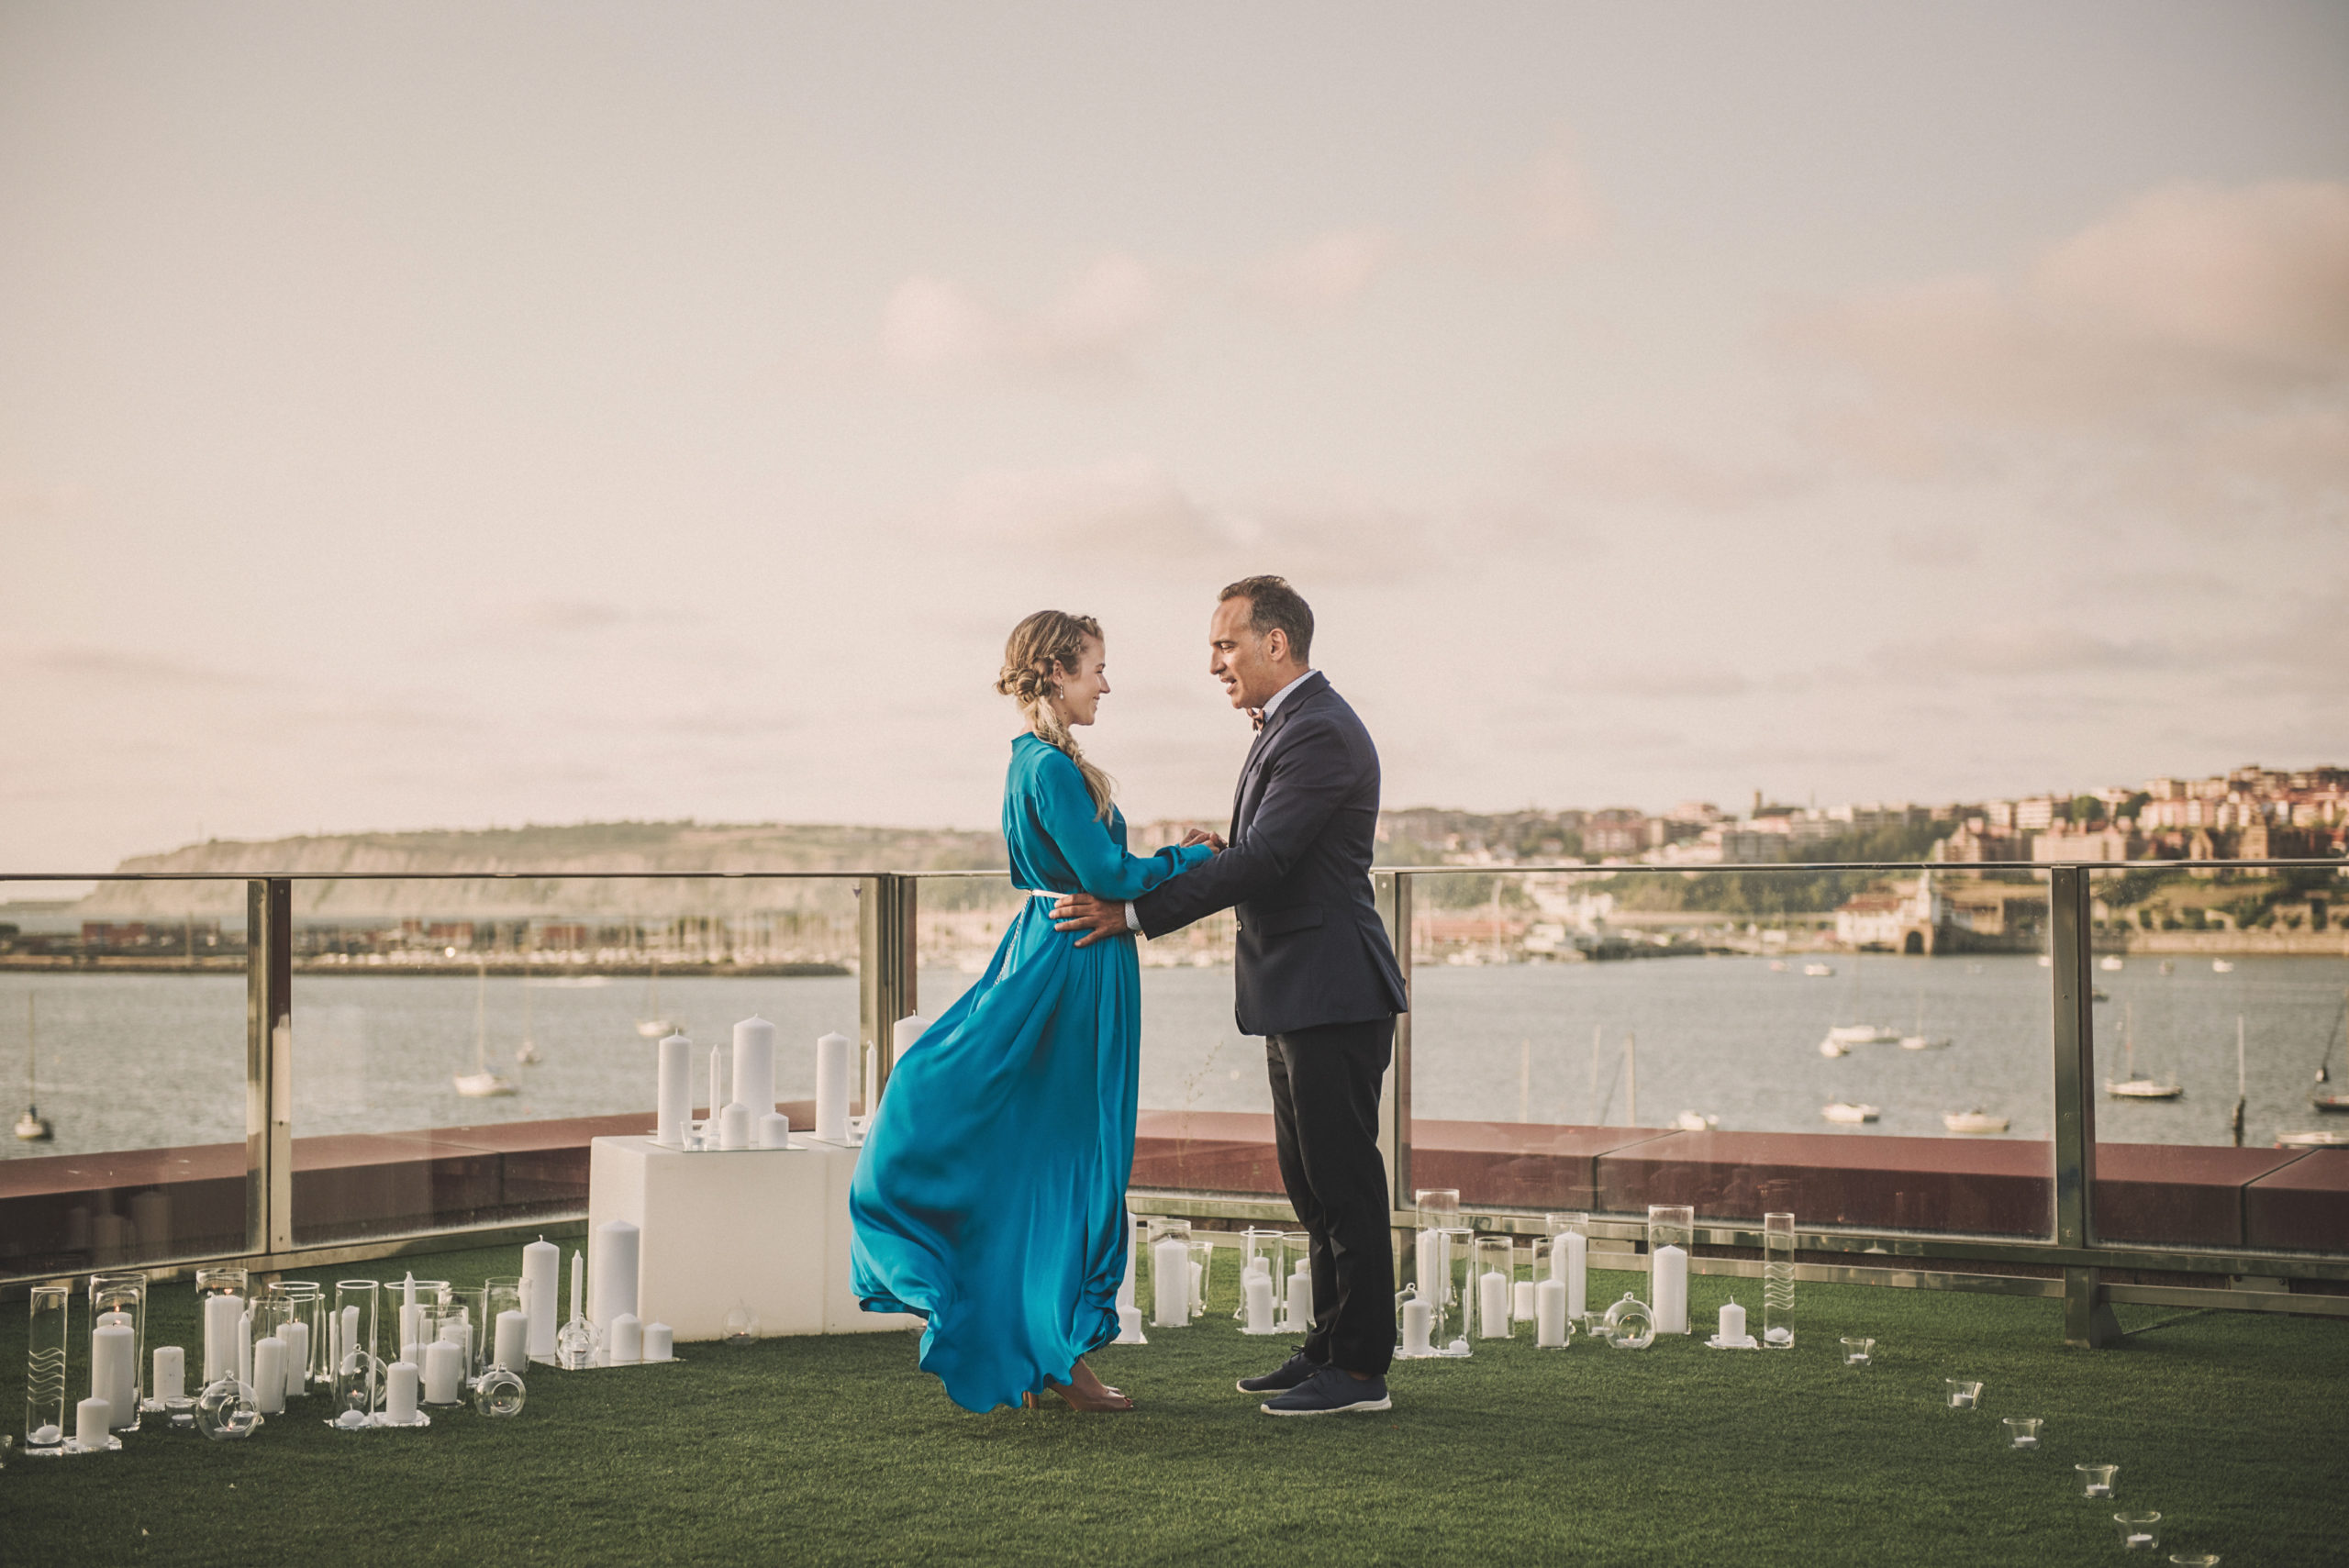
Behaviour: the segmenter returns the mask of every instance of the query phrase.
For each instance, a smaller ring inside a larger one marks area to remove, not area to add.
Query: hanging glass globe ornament
[[[1652,1308],[1629,1292],[1608,1310],[1601,1323],[1601,1330],[1609,1344],[1620,1350],[1643,1350],[1652,1344],[1655,1336],[1654,1319]]]
[[[254,1388],[235,1378],[224,1377],[207,1385],[198,1396],[195,1407],[195,1423],[198,1430],[207,1439],[217,1440],[244,1440],[262,1422]]]
[[[509,1418],[518,1415],[524,1407],[528,1393],[523,1379],[513,1371],[493,1365],[477,1380],[471,1396],[476,1413],[487,1418]]]

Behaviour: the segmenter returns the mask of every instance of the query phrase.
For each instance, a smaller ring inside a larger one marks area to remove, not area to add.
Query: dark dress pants
[[[1393,1048],[1394,1019],[1327,1025],[1266,1037],[1278,1162],[1288,1196],[1309,1237],[1315,1317],[1302,1349],[1310,1359],[1352,1372],[1383,1375],[1391,1362],[1396,1334],[1390,1196],[1377,1143],[1380,1087]]]

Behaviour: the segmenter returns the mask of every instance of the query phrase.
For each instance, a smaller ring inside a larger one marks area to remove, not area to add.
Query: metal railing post
[[[291,995],[293,938],[290,879],[269,878],[248,881],[247,929],[248,1010],[246,1247],[254,1255],[289,1252],[293,1246],[292,1070]]]
[[[861,878],[858,884],[860,948],[860,1035],[866,1115],[875,1109],[891,1071],[895,1023],[918,1010],[918,877],[897,873],[883,873]]]
[[[1382,1084],[1379,1147],[1386,1169],[1393,1209],[1410,1207],[1412,1196],[1411,1153],[1412,1107],[1411,1015],[1407,1011],[1396,1018],[1392,1062]],[[1375,885],[1382,916],[1402,974],[1407,1000],[1412,995],[1412,886],[1408,873],[1375,873]]]
[[[2094,1193],[2096,1161],[2096,1098],[2093,1004],[2094,981],[2088,871],[2079,866],[2056,866],[2050,871],[2050,933],[2054,1138],[2054,1216],[2057,1245],[2083,1249],[2094,1245]],[[2103,1297],[2099,1269],[2069,1266],[2065,1269],[2065,1336],[2067,1346],[2094,1350],[2118,1335],[2117,1322]]]

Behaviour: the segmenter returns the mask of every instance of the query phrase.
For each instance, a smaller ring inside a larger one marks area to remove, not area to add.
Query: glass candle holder
[[[2119,1531],[2121,1544],[2124,1550],[2153,1551],[2158,1549],[2160,1537],[2159,1529],[2163,1515],[2156,1511],[2118,1512],[2112,1517]]]
[[[1146,1243],[1150,1264],[1150,1283],[1152,1295],[1151,1323],[1153,1327],[1185,1327],[1190,1322],[1189,1301],[1190,1224],[1186,1218],[1158,1218],[1150,1221]]]
[[[527,1362],[527,1317],[522,1303],[522,1286],[518,1275],[490,1278],[483,1288],[483,1321],[479,1332],[478,1371],[485,1373],[493,1363],[519,1373]],[[507,1355],[501,1359],[497,1351],[497,1336],[502,1320],[507,1330]],[[522,1316],[525,1324],[518,1330],[513,1322],[504,1318],[508,1312]]]
[[[316,1281],[281,1280],[269,1284],[262,1293],[275,1333],[285,1344],[285,1397],[304,1397],[313,1387],[332,1388],[325,1342],[327,1307],[323,1288]]]
[[[2221,1560],[2218,1554],[2199,1552],[2176,1552],[2169,1556],[2168,1562],[2176,1568],[2217,1568]]]
[[[428,1315],[440,1304],[450,1286],[446,1280],[406,1280],[383,1283],[395,1332],[390,1338],[388,1349],[398,1353],[395,1359],[415,1360],[430,1336],[427,1329]]]
[[[1948,1407],[1953,1409],[1969,1410],[1978,1407],[1984,1385],[1977,1381],[1945,1379],[1945,1388]]]
[[[757,1314],[745,1300],[739,1299],[728,1314],[723,1326],[722,1341],[730,1348],[745,1349],[757,1342],[762,1334],[762,1325]],[[569,1351],[563,1350],[559,1336],[559,1359],[567,1370],[576,1370],[569,1357],[574,1353],[591,1354],[596,1345],[593,1341],[583,1349],[574,1343]],[[581,1360],[579,1365],[590,1364],[588,1360]],[[584,1323],[584,1319],[573,1319],[574,1324]]]
[[[2009,1435],[2010,1446],[2016,1449],[2035,1449],[2040,1445],[2043,1418],[2011,1417],[2004,1418],[2003,1423]]]
[[[1251,1228],[1241,1233],[1241,1299],[1232,1315],[1244,1333],[1259,1337],[1281,1333],[1288,1273],[1286,1237],[1282,1231]]]
[[[1873,1351],[1876,1342],[1872,1338],[1855,1337],[1844,1337],[1840,1340],[1845,1365],[1863,1368],[1871,1364]]]
[[[1790,1349],[1794,1344],[1793,1315],[1795,1297],[1795,1216],[1790,1212],[1776,1212],[1764,1215],[1764,1324],[1761,1338],[1765,1349]]]
[[[29,1316],[26,1387],[26,1451],[28,1456],[48,1457],[63,1453],[70,1433],[67,1381],[72,1291],[69,1284],[34,1284],[29,1291]]]
[[[1648,1209],[1647,1237],[1651,1279],[1652,1307],[1656,1333],[1686,1335],[1691,1331],[1689,1306],[1689,1275],[1695,1240],[1694,1207],[1682,1205],[1651,1205]]]
[[[1421,1294],[1417,1282],[1406,1284],[1397,1296],[1397,1346],[1395,1354],[1397,1360],[1425,1359],[1434,1355],[1431,1305]]]
[[[1436,1231],[1441,1269],[1442,1298],[1435,1304],[1434,1340],[1439,1353],[1457,1357],[1470,1355],[1476,1300],[1475,1233],[1465,1227],[1447,1227]]]
[[[437,1303],[425,1312],[425,1328],[429,1337],[421,1345],[422,1358],[417,1364],[420,1380],[419,1398],[424,1405],[435,1407],[461,1404],[476,1374],[473,1340],[473,1307],[461,1299]]]
[[[473,1404],[477,1413],[484,1417],[501,1418],[518,1415],[524,1407],[527,1393],[525,1382],[515,1371],[494,1365],[481,1376],[472,1392]]]
[[[348,1430],[366,1429],[381,1406],[383,1364],[377,1353],[381,1286],[374,1280],[343,1280],[335,1284],[329,1319],[330,1355],[335,1370],[333,1413],[328,1424]]]
[[[1566,1311],[1570,1320],[1580,1320],[1590,1310],[1587,1297],[1588,1217],[1585,1212],[1547,1213],[1542,1218],[1549,1243],[1548,1262],[1550,1275],[1564,1283],[1566,1289]]]
[[[146,1405],[145,1340],[148,1278],[144,1273],[122,1272],[93,1274],[88,1287],[92,1327],[93,1394],[110,1400],[109,1428],[114,1431],[137,1431]],[[128,1329],[127,1350],[110,1334],[105,1369],[98,1366],[100,1329]],[[108,1374],[109,1386],[100,1390],[95,1383],[102,1371]]]
[[[2084,1496],[2096,1499],[2110,1498],[2114,1496],[2118,1465],[2099,1463],[2077,1463],[2075,1468],[2081,1478]]]
[[[1284,1331],[1300,1336],[1310,1332],[1315,1320],[1310,1234],[1304,1231],[1284,1232],[1284,1242],[1288,1263],[1288,1279],[1282,1286]]]
[[[199,1388],[238,1372],[237,1342],[250,1294],[249,1271],[239,1267],[198,1268],[194,1278],[203,1341]]]
[[[1620,1350],[1644,1350],[1652,1344],[1656,1335],[1652,1308],[1629,1292],[1609,1308],[1600,1321],[1599,1331],[1610,1346]]]
[[[1515,1242],[1507,1236],[1486,1236],[1473,1241],[1473,1318],[1475,1338],[1506,1339],[1511,1336],[1513,1318],[1513,1296],[1517,1269]],[[1464,1307],[1464,1317],[1471,1316]]]
[[[218,1379],[207,1385],[197,1397],[195,1414],[196,1429],[210,1440],[239,1440],[248,1437],[264,1420],[251,1385],[234,1376]]]
[[[1215,1248],[1211,1240],[1195,1234],[1189,1244],[1190,1283],[1189,1316],[1193,1320],[1204,1316],[1208,1297],[1213,1283]]]

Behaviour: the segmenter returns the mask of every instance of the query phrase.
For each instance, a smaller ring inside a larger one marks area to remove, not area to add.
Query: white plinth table
[[[867,1314],[857,1307],[850,1273],[849,1188],[859,1151],[794,1134],[798,1149],[686,1152],[662,1147],[646,1137],[598,1137],[591,1146],[589,1232],[615,1218],[636,1225],[641,1236],[638,1318],[669,1324],[678,1342],[723,1339],[729,1315],[739,1304],[756,1317],[761,1336],[879,1331],[919,1326],[919,1319],[902,1314]]]

